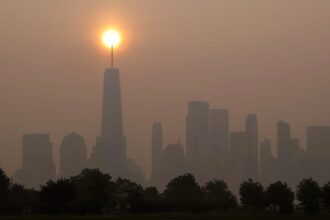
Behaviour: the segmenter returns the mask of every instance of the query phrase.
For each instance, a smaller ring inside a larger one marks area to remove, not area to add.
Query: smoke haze
[[[61,140],[66,134],[75,131],[84,137],[90,152],[100,131],[103,71],[108,64],[108,54],[100,42],[100,34],[104,28],[115,25],[123,34],[123,42],[116,54],[115,65],[121,69],[121,84],[123,105],[124,129],[127,140],[128,155],[150,173],[151,126],[154,121],[162,121],[165,143],[175,143],[178,136],[185,140],[185,118],[188,100],[209,100],[211,107],[226,108],[230,110],[230,131],[244,129],[244,117],[250,113],[258,114],[260,138],[269,137],[275,142],[277,120],[287,120],[292,126],[293,136],[301,139],[304,148],[307,125],[329,125],[330,60],[330,0],[293,0],[289,1],[267,0],[220,0],[162,1],[146,0],[142,1],[80,0],[65,1],[37,0],[22,1],[16,0],[1,0],[0,6],[0,165],[11,175],[21,164],[22,133],[50,132],[54,148],[55,162],[58,163],[58,153]]]

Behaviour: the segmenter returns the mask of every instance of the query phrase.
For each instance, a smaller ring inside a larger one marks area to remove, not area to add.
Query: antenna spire
[[[111,49],[111,69],[115,68],[114,67],[114,47],[112,44]]]

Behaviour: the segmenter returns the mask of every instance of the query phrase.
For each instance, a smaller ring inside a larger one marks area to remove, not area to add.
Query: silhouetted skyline
[[[2,0],[0,10],[0,80],[0,164],[12,177],[16,170],[25,167],[22,163],[22,134],[49,134],[49,140],[52,144],[52,159],[58,176],[61,169],[60,158],[63,138],[73,132],[83,137],[86,148],[86,157],[90,156],[96,143],[96,138],[101,136],[102,100],[104,69],[108,66],[109,52],[100,45],[100,30],[114,24],[123,34],[123,45],[117,50],[116,65],[121,70],[122,110],[124,133],[117,137],[127,145],[126,155],[134,168],[134,163],[142,167],[148,178],[151,173],[151,126],[156,121],[162,124],[164,148],[169,144],[175,144],[180,136],[183,148],[187,154],[186,125],[187,103],[192,100],[209,102],[209,109],[227,109],[229,114],[228,133],[246,130],[245,118],[249,114],[257,114],[259,142],[270,138],[273,156],[277,155],[277,121],[281,120],[290,124],[290,138],[283,141],[293,150],[283,157],[297,156],[296,161],[303,161],[304,150],[316,148],[306,141],[308,136],[323,136],[313,131],[306,131],[306,126],[330,126],[330,105],[327,96],[330,92],[329,81],[329,50],[330,2],[318,0],[266,1],[254,0],[248,1],[193,0],[188,4],[183,2],[146,0],[143,4],[137,1],[101,1],[75,0],[67,2],[35,0],[26,1]],[[211,137],[208,152],[224,151],[220,157],[231,152],[226,152],[226,140]],[[211,126],[215,133],[226,128],[224,115],[213,121],[224,121],[223,127]],[[318,165],[312,163],[308,172],[313,174]],[[320,153],[314,153],[313,158],[322,158]],[[300,169],[299,164],[291,164],[293,169]],[[325,171],[319,170],[320,179]],[[322,152],[324,147],[315,147]],[[215,157],[209,162],[220,160]]]

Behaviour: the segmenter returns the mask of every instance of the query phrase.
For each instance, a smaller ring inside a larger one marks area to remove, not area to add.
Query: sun
[[[121,38],[119,32],[115,30],[109,30],[105,32],[104,32],[102,36],[102,40],[104,45],[105,46],[109,48],[116,47],[120,44]]]

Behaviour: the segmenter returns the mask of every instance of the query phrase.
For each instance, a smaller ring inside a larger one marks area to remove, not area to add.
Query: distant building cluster
[[[175,177],[188,172],[193,174],[201,184],[216,178],[225,180],[233,190],[237,190],[240,183],[250,178],[265,184],[278,180],[283,180],[293,187],[304,177],[314,177],[321,185],[330,179],[330,127],[318,126],[307,126],[307,150],[301,148],[299,140],[291,136],[290,124],[279,120],[277,127],[277,152],[275,157],[272,152],[272,143],[270,139],[266,139],[260,142],[257,115],[253,114],[246,115],[245,130],[241,131],[230,132],[229,123],[229,111],[225,109],[211,109],[208,102],[200,101],[190,101],[188,105],[188,111],[186,117],[186,132],[185,145],[179,139],[173,144],[164,145],[162,126],[159,122],[153,124],[152,128],[151,149],[152,170],[150,179],[147,184],[163,189],[168,182]],[[101,133],[96,142],[91,154],[87,156],[87,147],[83,138],[74,132],[64,137],[60,149],[58,174],[54,165],[52,145],[49,134],[23,134],[23,159],[22,168],[17,171],[14,176],[14,181],[30,187],[37,187],[50,179],[69,177],[79,174],[85,168],[97,168],[115,178],[120,177],[127,178],[138,183],[145,183],[144,171],[132,160],[127,157],[126,139],[124,133],[120,88],[119,69],[115,68],[107,68],[104,74],[103,99],[101,129]]]
[[[245,130],[241,131],[230,132],[229,123],[229,111],[225,109],[211,109],[208,102],[198,101],[190,101],[188,105],[188,112],[186,116],[186,154],[180,140],[175,144],[164,145],[162,127],[160,122],[154,123],[152,129],[152,171],[149,185],[155,185],[162,189],[168,181],[177,176],[187,172],[194,174],[198,181],[202,183],[216,178],[225,180],[235,193],[238,189],[240,183],[249,179],[257,180],[266,185],[274,181],[281,180],[286,181],[291,187],[295,187],[301,179],[312,177],[322,184],[330,179],[330,127],[322,126],[307,126],[307,150],[301,148],[299,140],[291,136],[290,125],[282,120],[277,122],[277,145],[276,158],[272,152],[272,143],[270,139],[259,140],[257,114],[250,114],[246,116],[245,125]]]
[[[115,68],[106,68],[104,75],[103,98],[101,130],[101,135],[97,138],[96,143],[90,156],[87,155],[87,147],[83,138],[79,135],[75,133],[69,134],[63,138],[62,145],[60,146],[59,165],[58,173],[57,174],[53,159],[53,146],[50,140],[50,134],[27,134],[23,135],[23,159],[22,168],[16,171],[13,177],[14,181],[28,186],[37,188],[42,184],[49,180],[59,178],[64,178],[77,175],[85,168],[97,168],[103,172],[108,173],[114,178],[119,177],[127,178],[138,183],[143,183],[145,178],[143,170],[132,160],[126,157],[126,140],[124,136],[121,103],[119,69]]]

